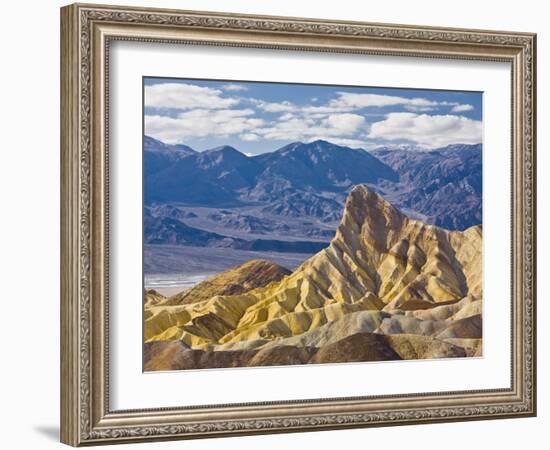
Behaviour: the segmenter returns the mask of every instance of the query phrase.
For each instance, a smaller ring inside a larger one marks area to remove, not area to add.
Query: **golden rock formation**
[[[462,232],[450,231],[409,218],[367,187],[359,184],[349,194],[341,222],[329,246],[303,263],[294,273],[285,275],[275,268],[267,272],[278,279],[262,287],[258,280],[265,280],[259,269],[249,280],[243,270],[228,271],[218,281],[213,278],[207,286],[194,288],[170,299],[145,303],[145,342],[178,340],[191,349],[206,351],[221,351],[231,349],[269,348],[278,345],[317,347],[336,342],[329,334],[336,333],[339,341],[357,333],[372,333],[398,337],[381,341],[375,337],[357,337],[341,343],[370,342],[392,347],[378,354],[377,359],[391,354],[407,358],[440,355],[465,356],[465,350],[445,339],[459,341],[481,338],[482,256],[482,226],[474,226]],[[328,350],[310,358],[310,363],[340,357],[334,348],[330,357],[324,355]],[[477,342],[469,342],[469,354],[478,354],[481,347]],[[327,335],[315,341],[312,337],[322,331]],[[346,330],[336,324],[356,324]],[[235,281],[239,288],[232,287],[230,279]],[[429,341],[434,342],[430,354]]]
[[[190,289],[175,295],[166,299],[162,304],[167,305],[180,305],[196,303],[207,300],[217,295],[237,295],[249,291],[258,287],[262,287],[274,281],[279,281],[285,276],[291,273],[289,270],[281,266],[270,261],[257,259],[248,261],[243,264],[216,275],[202,282]]]

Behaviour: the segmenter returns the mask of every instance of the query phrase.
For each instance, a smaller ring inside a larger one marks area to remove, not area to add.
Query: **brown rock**
[[[287,365],[306,364],[317,351],[317,348],[313,347],[278,346],[259,350],[253,358],[248,363],[249,366],[262,366]]]
[[[436,338],[441,339],[466,338],[482,338],[482,320],[481,315],[475,315],[467,318],[449,322],[451,324],[438,334]]]
[[[370,333],[358,333],[340,340],[332,344],[320,348],[310,361],[310,363],[328,363],[351,362],[375,361],[398,360],[402,358],[392,348],[386,336]]]
[[[166,298],[155,290],[153,289],[145,289],[144,292],[144,307],[148,307],[156,305],[161,303],[166,300]]]
[[[272,282],[279,281],[291,272],[287,269],[275,263],[265,260],[250,260],[243,264],[223,272],[212,277],[179,294],[174,295],[164,302],[165,305],[180,305],[197,303],[211,298],[218,295],[233,295],[242,294],[256,288],[265,286]]]
[[[186,351],[190,348],[181,341],[175,340],[173,341],[159,341],[144,344],[143,351],[144,371],[176,370],[183,364],[181,363]]]
[[[366,186],[356,186],[349,195],[340,226],[329,246],[306,261],[292,274],[271,262],[254,260],[211,278],[189,290],[167,299],[165,303],[151,307],[145,322],[146,340],[183,339],[191,348],[163,345],[150,351],[150,367],[166,367],[170,354],[176,361],[171,366],[182,368],[233,367],[251,365],[264,365],[454,357],[477,355],[481,350],[481,343],[459,345],[461,340],[481,339],[482,267],[481,263],[482,235],[480,225],[461,232],[450,231],[409,218]]]
[[[468,356],[467,352],[461,346],[435,339],[429,336],[413,335],[401,334],[388,336],[388,339],[391,344],[393,349],[399,354],[402,359],[427,359],[440,358],[463,357]]]

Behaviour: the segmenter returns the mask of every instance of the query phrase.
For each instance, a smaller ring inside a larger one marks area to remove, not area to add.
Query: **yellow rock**
[[[363,186],[356,186],[348,197],[340,226],[329,246],[303,263],[295,272],[269,284],[235,295],[216,295],[205,300],[175,305],[149,306],[145,321],[145,341],[181,339],[188,345],[198,348],[248,341],[281,339],[299,335],[358,311],[411,309],[411,305],[421,309],[454,303],[470,295],[480,300],[482,292],[482,241],[481,226],[473,227],[463,232],[446,230],[408,218],[377,194]],[[469,306],[463,315],[479,313],[479,306]]]
[[[246,262],[242,264],[215,275],[189,289],[179,293],[169,298],[165,299],[162,303],[168,305],[178,305],[195,303],[209,299],[217,295],[231,295],[242,294],[259,287],[264,287],[270,283],[279,281],[291,272],[283,267],[270,261],[255,259]]]

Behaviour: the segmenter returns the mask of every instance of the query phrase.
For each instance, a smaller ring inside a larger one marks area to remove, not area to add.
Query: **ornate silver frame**
[[[535,416],[536,412],[536,366],[535,305],[536,291],[535,131],[536,35],[528,33],[439,28],[220,13],[182,11],[75,4],[61,9],[61,241],[61,441],[74,446],[152,440],[206,437],[451,421]],[[108,382],[108,272],[107,267],[108,187],[108,120],[107,101],[109,44],[114,40],[129,40],[316,51],[506,61],[512,65],[512,249],[512,383],[509,389],[312,400],[150,410],[114,411],[109,409]]]

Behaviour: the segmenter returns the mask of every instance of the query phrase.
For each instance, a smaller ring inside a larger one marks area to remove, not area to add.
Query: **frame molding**
[[[61,441],[74,446],[154,440],[284,432],[530,416],[536,415],[536,210],[535,112],[536,104],[536,34],[410,26],[219,13],[75,4],[61,8]],[[108,142],[108,78],[109,44],[114,40],[212,45],[440,58],[507,61],[512,65],[512,306],[512,384],[510,389],[279,402],[147,410],[113,411],[109,408],[108,381]]]

